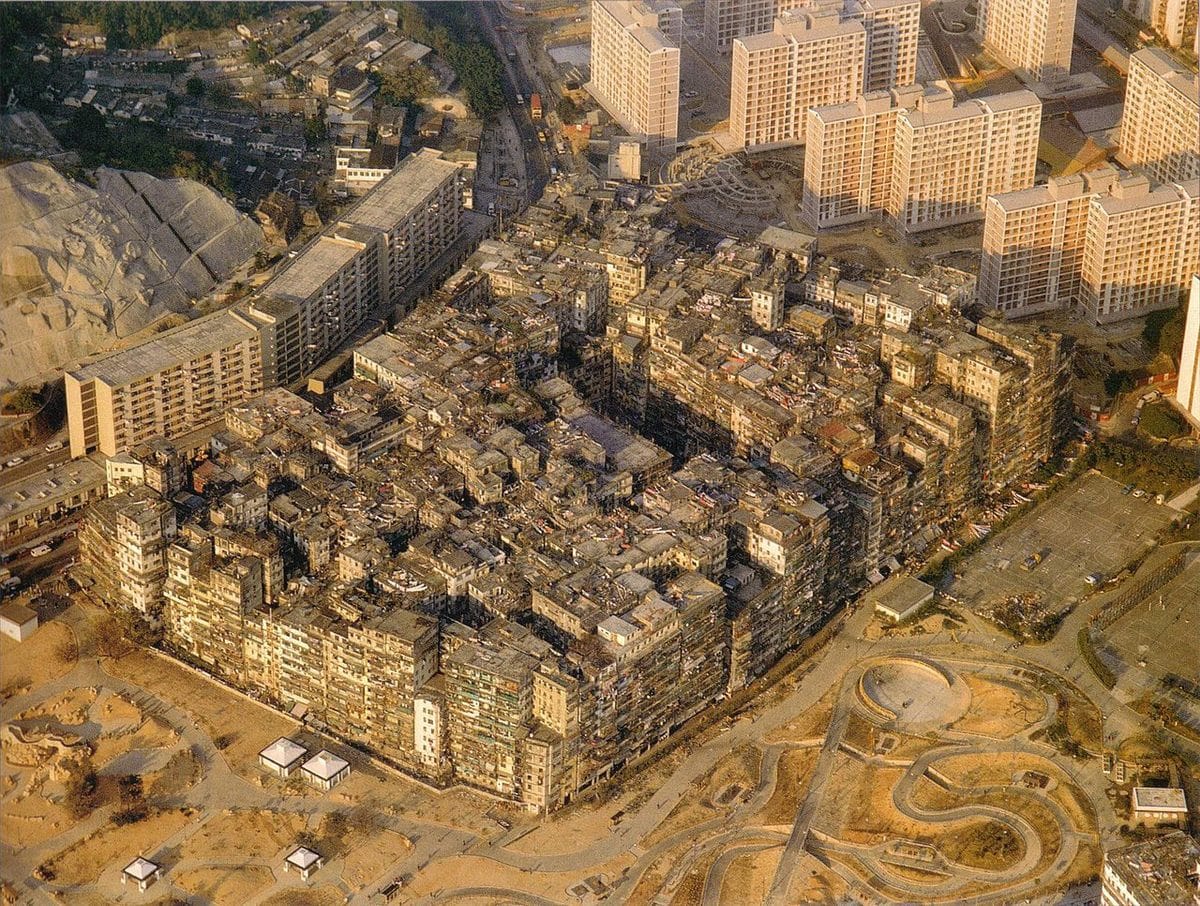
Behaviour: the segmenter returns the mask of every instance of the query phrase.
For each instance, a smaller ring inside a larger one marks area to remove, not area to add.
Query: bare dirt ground
[[[782,678],[751,704],[676,744],[548,819],[530,819],[508,806],[460,789],[437,794],[380,768],[343,747],[355,770],[340,787],[327,794],[267,776],[257,766],[257,751],[278,736],[290,735],[311,749],[336,745],[162,657],[138,651],[103,661],[100,674],[41,698],[31,695],[9,711],[34,728],[81,732],[102,773],[102,811],[80,838],[75,820],[29,795],[32,768],[15,766],[4,777],[5,834],[18,825],[57,877],[50,887],[77,883],[71,903],[105,902],[125,854],[147,848],[170,863],[161,893],[213,902],[302,903],[364,902],[389,879],[407,873],[413,899],[498,903],[534,897],[565,903],[585,878],[617,886],[623,902],[699,903],[715,889],[725,902],[761,902],[789,862],[788,902],[830,902],[872,883],[853,851],[830,853],[831,867],[804,851],[784,861],[784,842],[810,794],[824,738],[836,718],[843,743],[861,749],[874,764],[835,749],[832,773],[822,782],[812,829],[846,844],[876,845],[902,839],[926,841],[966,867],[1003,868],[1025,858],[1026,847],[1007,825],[980,814],[952,822],[918,820],[898,811],[892,797],[910,762],[955,739],[1018,736],[1045,717],[1045,700],[1031,685],[1012,688],[966,658],[988,659],[969,643],[953,646],[953,669],[972,696],[968,712],[956,725],[915,736],[867,719],[839,695],[844,667],[828,675],[801,707],[789,708],[759,730],[762,715],[801,688],[810,666]],[[946,771],[965,786],[1010,783],[1014,770],[1040,770],[1055,781],[1043,794],[953,793],[918,777],[909,802],[934,810],[977,804],[994,805],[1029,820],[1047,851],[1038,869],[1049,870],[1058,852],[1058,813],[1086,835],[1096,826],[1085,795],[1071,785],[1069,774],[1020,752],[1003,760],[965,757]],[[151,816],[125,828],[105,823],[114,806],[116,776],[135,761],[153,805]],[[898,867],[876,892],[904,902],[945,874],[912,865]],[[306,888],[281,870],[283,855],[299,841],[312,841],[326,863]],[[1090,733],[1093,716],[1068,684],[1056,690],[1066,725]],[[950,652],[943,626],[932,626],[920,652],[935,659]],[[134,683],[152,696],[116,693],[101,678],[110,675]],[[695,755],[723,742],[701,769],[680,776]],[[478,896],[465,889],[480,881],[507,896]],[[998,889],[972,882],[955,894]],[[837,644],[860,638],[865,618]],[[880,646],[915,644],[886,636]]]
[[[195,717],[201,729],[221,747],[226,760],[235,771],[248,779],[256,780],[263,775],[257,768],[257,753],[274,740],[293,731],[297,722],[249,705],[245,701],[181,667],[141,650],[136,650],[120,658],[108,661],[105,666],[109,673],[135,684],[166,700],[183,707]]]
[[[275,879],[271,871],[265,867],[241,864],[234,864],[227,867],[183,870],[174,879],[175,885],[208,903],[245,903],[271,884]]]
[[[800,742],[811,739],[819,739],[824,737],[832,715],[833,704],[837,693],[837,689],[831,689],[811,708],[807,709],[794,719],[766,735],[765,742],[771,743],[782,742]]]
[[[139,854],[153,851],[161,842],[181,829],[188,823],[189,817],[181,810],[170,810],[154,814],[139,822],[121,827],[110,825],[84,838],[53,858],[50,863],[58,883],[70,885],[94,884],[104,870],[125,865]]]
[[[765,902],[782,850],[782,845],[742,855],[733,860],[725,876],[722,895],[726,902]]]
[[[4,690],[5,697],[18,691],[40,686],[67,673],[77,662],[73,634],[67,626],[56,622],[50,622],[43,626],[29,639],[20,644],[7,637],[0,637],[0,690]]]
[[[999,738],[1007,738],[1034,724],[1046,714],[1045,700],[1027,687],[1018,688],[990,680],[975,674],[965,674],[964,678],[971,691],[973,707],[954,724],[954,728],[966,732]]]
[[[271,858],[284,848],[294,844],[298,836],[307,826],[305,816],[263,811],[231,811],[227,810],[214,816],[182,844],[180,857],[222,862]]]

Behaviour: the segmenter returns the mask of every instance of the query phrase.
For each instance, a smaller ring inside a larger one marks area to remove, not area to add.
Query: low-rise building
[[[0,634],[19,642],[25,641],[35,633],[39,625],[37,612],[21,603],[13,601],[0,605]]]
[[[347,761],[325,750],[322,750],[302,764],[300,769],[305,780],[319,789],[326,791],[330,790],[348,776],[350,772],[350,766]]]
[[[1188,808],[1184,790],[1178,788],[1134,787],[1131,793],[1131,818],[1136,822],[1146,825],[1186,825],[1188,818]]]
[[[259,763],[265,769],[282,778],[287,778],[298,767],[307,754],[307,750],[302,746],[286,737],[281,737],[259,752]]]
[[[1200,862],[1200,845],[1185,833],[1177,831],[1168,835],[1109,850],[1104,853],[1101,899],[1102,906],[1160,906],[1164,904],[1194,904],[1200,892],[1197,883],[1197,867]]]
[[[928,584],[910,576],[903,576],[889,583],[878,591],[875,596],[875,610],[889,622],[896,624],[902,623],[912,618],[926,605],[933,600],[934,588]]]

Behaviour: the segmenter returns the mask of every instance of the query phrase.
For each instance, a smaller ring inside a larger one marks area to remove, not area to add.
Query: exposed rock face
[[[113,346],[172,312],[187,313],[192,304],[249,259],[263,244],[262,231],[253,220],[241,214],[214,191],[194,181],[181,179],[160,180],[142,173],[100,169],[96,174],[99,190],[66,179],[47,163],[23,162],[0,168],[0,387],[51,376],[79,359]]]

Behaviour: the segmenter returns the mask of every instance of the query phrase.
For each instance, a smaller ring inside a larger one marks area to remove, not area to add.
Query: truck
[[[532,120],[540,120],[543,116],[543,111],[542,102],[540,94],[535,92],[530,95],[530,111]]]

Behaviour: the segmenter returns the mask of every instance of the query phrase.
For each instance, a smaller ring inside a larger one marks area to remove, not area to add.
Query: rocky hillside
[[[96,172],[97,189],[66,178],[45,162],[23,162],[0,168],[0,387],[48,377],[97,352],[112,348],[172,313],[188,315],[194,301],[205,295],[254,255],[263,243],[261,228],[211,189],[185,178],[161,180],[141,173],[101,169]]]

